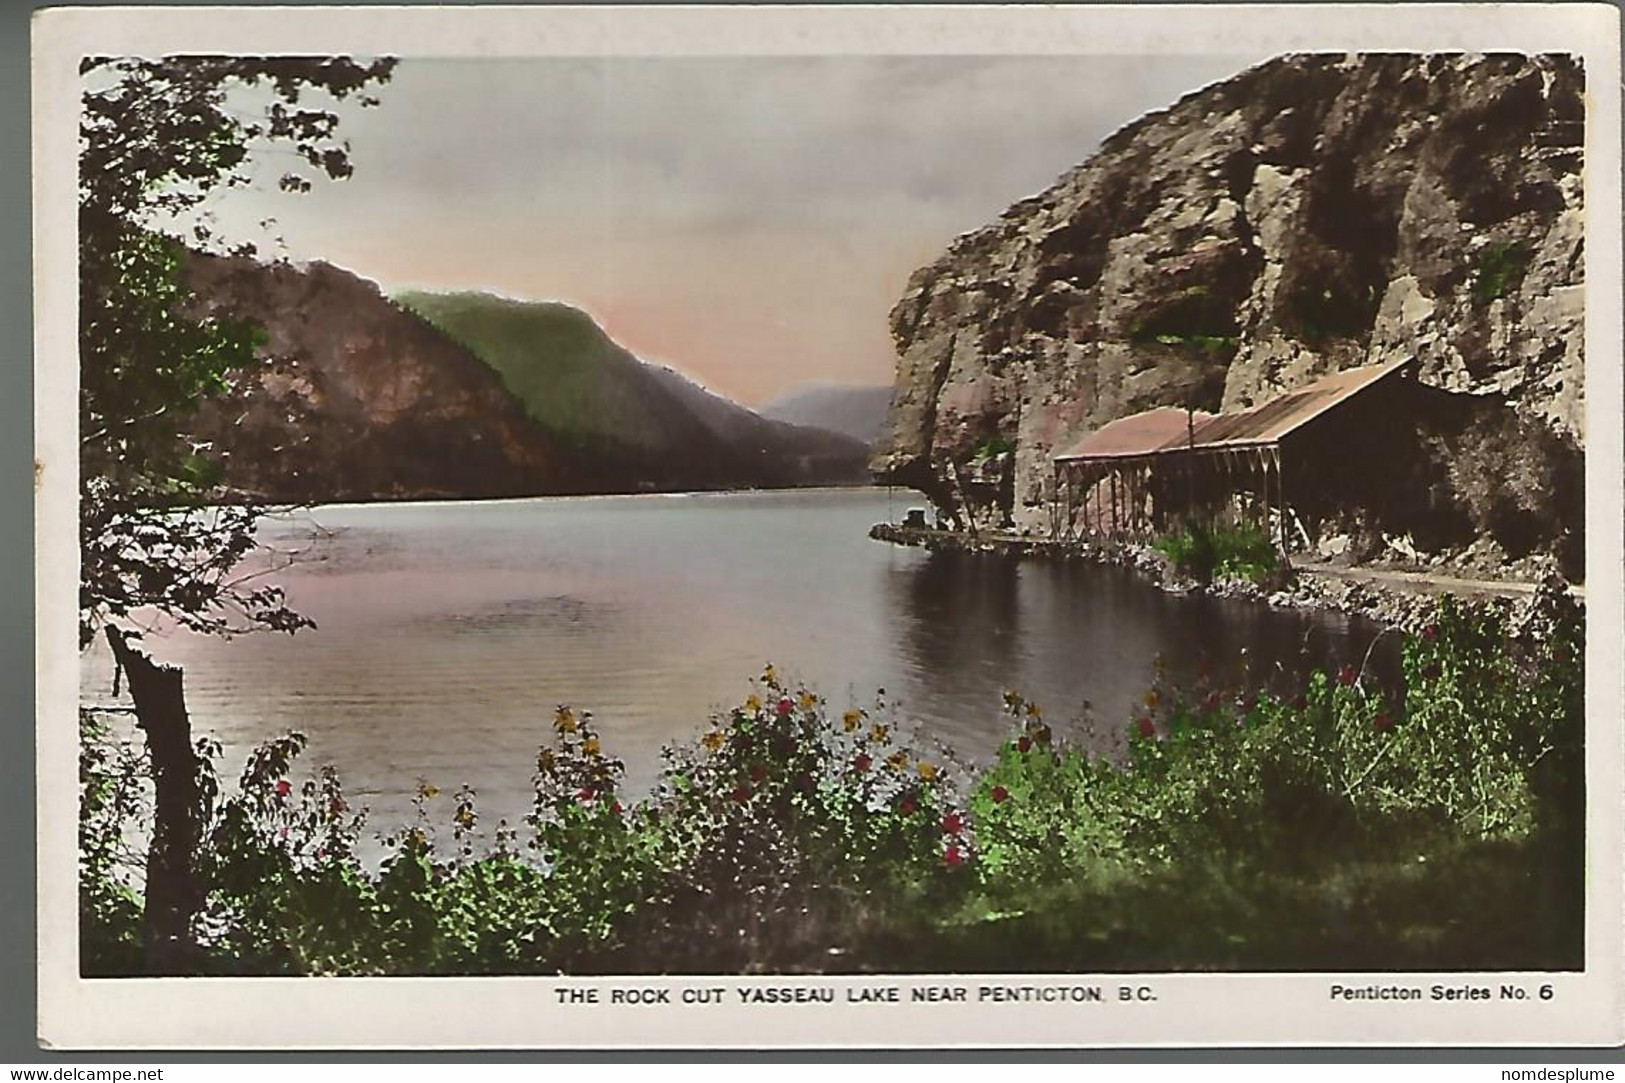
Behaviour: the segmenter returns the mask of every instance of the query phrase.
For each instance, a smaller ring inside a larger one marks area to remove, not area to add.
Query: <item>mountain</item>
[[[227,490],[273,502],[508,496],[552,492],[590,491],[609,481],[540,428],[487,365],[421,319],[388,301],[373,283],[322,262],[299,266],[196,254],[188,259],[185,275],[200,310],[247,318],[265,329],[264,366],[233,395],[204,404],[191,425],[193,435],[212,444],[223,457]]]
[[[642,487],[775,486],[866,481],[865,445],[837,434],[768,421],[667,369],[643,362],[613,340],[584,312],[560,303],[511,300],[486,294],[405,292],[396,297],[400,304],[424,318],[495,370],[536,421],[566,447],[637,479]]]
[[[798,425],[811,426],[843,434],[871,446],[882,434],[892,393],[891,386],[870,387],[814,384],[795,387],[758,408],[757,412],[763,417]]]
[[[1576,507],[1572,484],[1547,494],[1542,478],[1575,476],[1584,446],[1583,253],[1584,74],[1570,56],[1362,54],[1282,56],[1126,125],[1047,190],[1013,205],[994,223],[958,238],[939,259],[915,272],[889,318],[898,354],[894,399],[871,463],[883,477],[922,489],[946,509],[961,503],[951,475],[984,448],[1003,447],[1000,519],[1043,530],[1053,483],[1050,456],[1114,419],[1162,405],[1225,411],[1254,404],[1330,371],[1414,357],[1421,384],[1457,400],[1496,405],[1510,420],[1464,426],[1438,443],[1433,505],[1456,505],[1480,528],[1509,501],[1555,521],[1557,500]],[[1468,491],[1490,479],[1476,465],[1515,465],[1526,477],[1516,493]]]

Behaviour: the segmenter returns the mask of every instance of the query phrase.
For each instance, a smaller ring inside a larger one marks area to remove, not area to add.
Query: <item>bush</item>
[[[1243,579],[1255,582],[1264,582],[1280,566],[1276,550],[1263,529],[1250,524],[1222,527],[1213,527],[1194,521],[1182,530],[1159,539],[1152,546],[1167,556],[1177,571],[1201,585],[1207,585],[1215,579]]]
[[[303,739],[272,741],[251,758],[232,796],[213,801],[196,866],[209,892],[195,927],[203,972],[408,974],[1117,968],[1578,965],[1583,851],[1583,621],[1573,601],[1547,588],[1528,617],[1515,624],[1506,606],[1448,601],[1403,633],[1404,695],[1387,694],[1351,665],[1276,694],[1153,678],[1120,756],[1094,755],[1056,740],[1038,705],[1006,692],[1005,711],[1014,728],[991,764],[974,772],[902,735],[885,704],[833,714],[812,690],[785,685],[769,666],[751,695],[689,743],[670,750],[657,792],[633,804],[618,796],[622,765],[606,756],[590,715],[560,706],[536,765],[534,810],[520,830],[502,824],[477,854],[475,794],[420,785],[413,822],[386,837],[383,862],[368,869],[355,854],[364,817],[350,810],[331,770],[295,788],[285,777]],[[137,763],[88,752],[81,844],[87,968],[129,973],[139,964],[139,883],[119,870],[132,855],[107,847],[147,811],[124,788]]]

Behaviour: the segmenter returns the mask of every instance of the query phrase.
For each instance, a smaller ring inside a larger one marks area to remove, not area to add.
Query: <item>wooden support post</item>
[[[149,657],[131,646],[123,632],[109,625],[105,630],[117,664],[127,678],[138,726],[143,730],[151,762],[154,787],[154,822],[147,863],[143,921],[144,965],[148,975],[169,976],[196,973],[198,950],[191,937],[190,922],[201,904],[202,894],[193,871],[193,861],[207,809],[198,781],[199,765],[193,746],[180,669],[153,663]]]

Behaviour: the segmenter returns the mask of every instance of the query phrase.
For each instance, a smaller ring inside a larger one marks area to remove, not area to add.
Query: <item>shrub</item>
[[[195,926],[202,972],[379,974],[1091,968],[1407,965],[1576,965],[1583,874],[1583,620],[1574,602],[1546,587],[1518,622],[1506,605],[1445,600],[1403,632],[1404,694],[1387,693],[1350,665],[1279,693],[1154,678],[1119,756],[1095,755],[1056,739],[1037,705],[1006,692],[1011,732],[991,764],[975,772],[903,735],[884,702],[834,715],[812,690],[783,683],[770,665],[749,697],[688,743],[668,750],[658,791],[635,803],[619,796],[622,766],[605,754],[590,715],[561,705],[536,764],[534,809],[518,829],[501,823],[479,853],[475,794],[419,784],[413,820],[387,836],[376,868],[356,856],[364,815],[350,809],[330,769],[296,788],[285,776],[305,743],[296,734],[262,746],[227,797],[213,787],[196,869],[208,892]],[[139,879],[127,840],[150,813],[129,781],[140,765],[87,722],[81,838],[81,886],[86,972],[131,973],[139,966]],[[1348,927],[1351,906],[1390,916]]]
[[[1278,558],[1275,549],[1264,530],[1251,524],[1222,527],[1214,527],[1194,521],[1182,530],[1158,539],[1152,546],[1167,556],[1179,573],[1205,586],[1216,578],[1244,579],[1262,583],[1278,568]]]

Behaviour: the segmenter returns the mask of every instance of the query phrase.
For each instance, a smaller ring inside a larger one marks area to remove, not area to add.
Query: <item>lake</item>
[[[154,658],[183,666],[194,728],[221,740],[232,775],[258,741],[296,728],[311,738],[299,774],[327,762],[339,767],[353,802],[370,806],[375,829],[404,823],[421,778],[449,793],[464,782],[478,790],[482,813],[516,819],[528,811],[534,757],[561,702],[594,712],[607,752],[626,760],[630,794],[645,793],[656,779],[661,746],[698,735],[712,712],[742,701],[766,662],[824,694],[836,714],[849,705],[871,706],[881,688],[900,725],[912,725],[972,760],[988,757],[1006,732],[1000,694],[1009,687],[1040,703],[1057,734],[1103,752],[1116,748],[1161,659],[1174,682],[1238,681],[1244,657],[1254,678],[1285,682],[1308,666],[1360,663],[1376,629],[1340,616],[1277,611],[1253,603],[1167,594],[1116,568],[904,549],[867,538],[872,523],[900,519],[919,494],[881,490],[797,491],[321,507],[264,523],[262,539],[293,562],[271,578],[318,627],[291,636],[262,633],[227,640],[175,633],[147,637]],[[81,692],[90,703],[109,700],[112,666],[104,643],[84,655]]]

